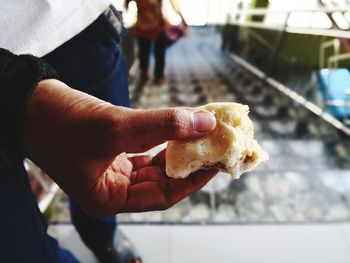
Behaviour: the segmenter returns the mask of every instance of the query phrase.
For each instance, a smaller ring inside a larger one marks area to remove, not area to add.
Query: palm
[[[103,205],[102,214],[113,212],[115,213],[122,212],[137,212],[166,209],[200,188],[208,182],[217,172],[216,170],[201,171],[185,179],[175,179],[167,177],[164,170],[165,161],[164,160],[164,151],[155,158],[148,156],[141,156],[129,158],[125,153],[118,155],[103,175],[99,177],[93,188],[91,188],[90,195],[93,200]]]

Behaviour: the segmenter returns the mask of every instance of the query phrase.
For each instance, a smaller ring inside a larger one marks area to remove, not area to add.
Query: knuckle
[[[186,131],[187,125],[187,120],[186,116],[184,112],[178,109],[171,109],[168,113],[167,119],[168,127],[173,133],[177,135],[181,135]]]
[[[128,112],[127,111],[122,109],[123,110],[119,110],[118,114],[114,114],[110,124],[109,134],[108,135],[111,139],[108,143],[112,143],[114,148],[118,149],[122,148],[125,142],[125,138],[129,133],[131,129],[130,128],[133,124],[133,120],[132,118],[128,116]]]

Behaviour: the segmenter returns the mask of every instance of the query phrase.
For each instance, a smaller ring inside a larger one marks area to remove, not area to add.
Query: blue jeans
[[[57,70],[60,76],[61,80],[71,87],[87,93],[116,105],[129,107],[128,77],[126,61],[120,50],[118,33],[111,28],[111,24],[108,25],[109,22],[102,14],[95,22],[82,32],[43,58]],[[101,251],[107,247],[113,246],[114,235],[116,227],[116,219],[115,215],[98,218],[89,217],[75,204],[74,200],[70,199],[70,208],[72,221],[85,244],[95,252]]]
[[[106,26],[107,21],[101,16],[91,25],[78,35],[45,57],[50,64],[57,69],[63,81],[73,88],[78,89],[118,105],[129,106],[127,75],[125,61],[121,54],[115,32],[111,32],[110,26]],[[64,260],[56,242],[47,235],[47,224],[41,214],[31,190],[22,160],[3,168],[0,168],[0,206],[1,210],[0,221],[0,262],[31,262],[36,263],[75,262],[73,258]],[[116,225],[115,216],[99,218],[91,218],[84,214],[73,202],[71,208],[73,222],[86,244],[93,249],[99,249],[98,244],[102,246],[112,244],[114,232]]]
[[[1,262],[31,262],[35,263],[54,262],[59,262],[59,257],[57,245],[47,234],[47,225],[39,210],[35,199],[31,191],[27,175],[23,165],[23,161],[19,159],[18,163],[14,163],[5,168],[0,168],[0,205],[1,209],[0,222],[0,254]]]
[[[58,48],[44,57],[45,60],[58,71],[61,80],[72,88],[77,89],[114,104],[122,106],[129,107],[128,76],[126,62],[120,50],[119,41],[115,35],[115,32],[111,32],[111,28],[106,25],[109,23],[102,15],[96,21],[83,31],[72,39],[68,41]]]

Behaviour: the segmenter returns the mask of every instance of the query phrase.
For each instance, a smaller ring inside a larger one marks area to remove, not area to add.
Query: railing
[[[278,90],[295,101],[326,121],[349,136],[350,136],[350,128],[346,127],[343,123],[336,119],[317,105],[301,96],[290,88],[286,86],[272,78],[268,76],[262,71],[258,69],[258,68],[239,57],[233,54],[228,54],[235,62],[243,67],[259,78],[265,81],[274,88]],[[350,96],[350,91],[349,94]]]
[[[47,176],[42,170],[31,161],[27,157],[24,161],[24,165],[28,175],[29,175],[29,179],[32,189],[33,193],[37,200],[39,208],[41,212],[45,212],[55,195],[59,189],[58,185],[52,181],[52,179]]]
[[[294,72],[288,75],[297,75],[299,71],[305,75],[305,66],[298,64],[296,56],[303,57],[302,51],[313,45],[313,59],[318,62],[308,68],[310,75],[308,83],[304,85],[304,88],[313,81],[312,75],[315,70],[325,68],[333,69],[338,67],[340,62],[350,59],[350,53],[343,53],[342,45],[347,44],[343,39],[349,39],[350,46],[350,32],[339,28],[332,17],[334,12],[344,14],[350,11],[350,8],[319,8],[315,9],[272,10],[266,9],[236,9],[231,12],[226,25],[234,26],[240,30],[246,32],[243,35],[251,37],[249,41],[243,44],[244,47],[251,45],[252,40],[258,43],[258,47],[264,48],[268,52],[263,54],[263,62],[259,64],[249,57],[252,52],[240,53],[234,52],[238,55],[233,57],[236,61],[256,75],[260,77],[276,88],[324,119],[339,129],[343,130],[346,134],[350,135],[350,129],[343,124],[348,125],[348,120],[344,119],[344,124],[330,115],[326,113],[327,111],[322,107],[329,106],[330,101],[327,101],[322,105],[315,100],[309,98],[294,86],[283,82],[283,77],[278,79],[278,74],[281,74],[281,63],[286,72]],[[316,28],[315,26],[295,27],[290,22],[290,18],[296,13],[324,14],[329,23],[329,28]],[[297,37],[304,36],[304,42],[306,37],[310,36],[309,42],[304,43],[296,42],[297,46],[288,47],[288,42],[293,36]],[[279,23],[267,23],[268,17],[272,15],[283,15],[279,17]],[[266,31],[275,31],[275,35],[272,39],[267,37]],[[347,99],[341,102],[342,106],[349,106],[350,112],[350,101]],[[317,84],[313,84],[314,93],[317,93],[316,89]],[[253,21],[255,16],[259,16],[259,21]],[[349,93],[346,98],[350,97],[350,91],[345,91]],[[240,61],[239,56],[245,59]],[[340,103],[335,100],[331,103]],[[348,23],[350,29],[350,20]]]
[[[333,50],[334,56],[339,56],[340,50],[340,41],[337,39],[333,39],[329,41],[327,41],[322,43],[320,47],[319,61],[319,65],[321,69],[326,67],[326,50],[331,49]],[[328,66],[328,68],[331,68],[329,60],[327,64]],[[336,67],[338,66],[333,65]]]
[[[350,32],[345,30],[328,28],[304,27],[296,27],[288,26],[288,21],[292,14],[299,13],[319,13],[332,14],[336,12],[344,13],[348,13],[350,10],[350,5],[349,8],[322,8],[322,7],[315,9],[299,9],[287,10],[279,9],[281,10],[259,9],[241,9],[232,10],[229,15],[228,24],[236,25],[242,27],[246,27],[268,29],[281,31],[285,31],[288,33],[319,35],[330,37],[345,38],[350,38]],[[285,15],[284,23],[276,24],[271,23],[267,24],[263,21],[259,22],[249,21],[249,17],[258,15],[265,17],[269,15]]]
[[[334,66],[333,64],[342,59],[347,59],[349,55],[347,54],[341,54],[341,44],[348,45],[348,50],[350,50],[350,31],[343,30],[339,29],[336,22],[332,17],[333,13],[342,14],[349,13],[349,19],[350,17],[350,5],[349,8],[321,8],[314,9],[272,10],[264,8],[265,9],[235,9],[230,12],[228,19],[227,24],[238,26],[242,28],[262,29],[278,31],[280,32],[280,36],[275,43],[270,43],[254,31],[248,33],[261,44],[271,50],[273,50],[272,55],[274,57],[279,56],[281,51],[281,47],[284,43],[284,35],[287,33],[307,35],[320,36],[331,38],[333,39],[329,41],[327,40],[319,46],[319,67],[324,69],[326,60]],[[316,28],[315,26],[295,27],[289,25],[289,21],[292,15],[298,13],[311,13],[309,14],[321,13],[327,15],[322,19],[326,19],[329,23],[329,28]],[[280,23],[266,23],[265,20],[271,15],[280,15],[285,16],[280,21]],[[330,59],[326,59],[325,50],[332,47],[334,51]],[[253,17],[258,15],[263,17],[260,21],[250,21]],[[349,39],[348,43],[344,42],[340,43],[339,39]],[[350,29],[350,18],[348,24]]]

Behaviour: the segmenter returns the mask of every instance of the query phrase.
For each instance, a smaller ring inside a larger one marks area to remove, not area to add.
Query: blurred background
[[[117,215],[122,230],[128,235],[143,256],[146,263],[227,262],[313,262],[350,262],[350,53],[350,0],[180,0],[179,5],[183,18],[189,26],[188,34],[169,47],[166,54],[165,81],[160,85],[140,79],[137,42],[130,29],[135,23],[137,15],[137,5],[132,1],[126,11],[123,1],[115,1],[115,7],[122,12],[127,29],[122,45],[129,66],[130,94],[133,108],[155,108],[173,106],[196,106],[218,101],[238,102],[249,105],[257,139],[270,156],[270,160],[262,164],[255,170],[234,181],[226,174],[221,173],[203,189],[166,211]],[[41,209],[49,220],[51,233],[74,252],[84,262],[95,262],[93,257],[80,241],[71,224],[66,195],[37,167],[27,159],[26,166]],[[169,21],[176,26],[182,19],[174,12],[169,14]],[[153,149],[152,153],[158,153],[159,149]]]

